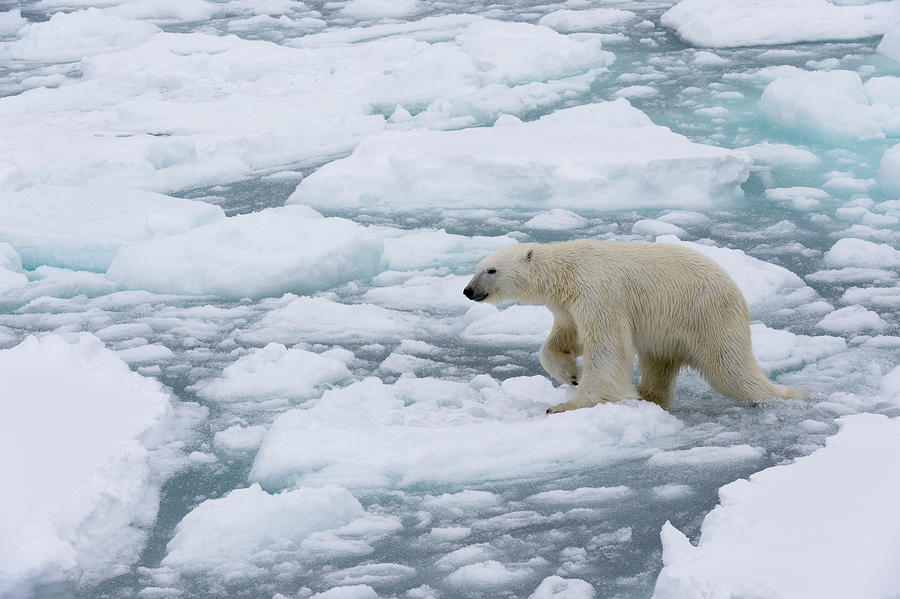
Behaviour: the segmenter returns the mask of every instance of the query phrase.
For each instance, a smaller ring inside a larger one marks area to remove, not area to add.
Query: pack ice
[[[900,8],[898,0],[564,1],[468,3],[457,0],[224,1],[42,0],[0,10],[0,597],[388,599],[890,597],[899,590],[895,457],[900,433]],[[753,353],[770,378],[805,391],[805,399],[740,405],[719,396],[694,372],[681,372],[672,409],[629,400],[547,417],[545,410],[575,393],[547,377],[536,355],[554,322],[542,306],[471,303],[461,292],[481,258],[510,243],[583,238],[685,245],[711,257],[735,280],[750,309]]]

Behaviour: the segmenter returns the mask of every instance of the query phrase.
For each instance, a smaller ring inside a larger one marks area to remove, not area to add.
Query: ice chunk
[[[314,595],[309,599],[380,599],[377,593],[370,585],[351,585],[336,587]]]
[[[267,343],[274,342],[290,344],[306,341],[337,343],[352,341],[365,342],[402,339],[411,337],[420,325],[420,317],[370,304],[344,304],[324,298],[298,297],[290,293],[268,304],[269,308],[261,320],[250,327],[239,332],[237,336],[240,340],[252,343]]]
[[[794,306],[812,301],[816,296],[815,292],[805,284],[799,276],[784,268],[752,257],[740,250],[708,246],[692,242],[682,241],[674,236],[666,235],[656,238],[657,242],[678,244],[698,251],[716,262],[734,279],[751,309],[759,306],[782,307],[786,305]]]
[[[816,324],[816,328],[828,332],[838,334],[871,333],[883,333],[888,325],[879,314],[858,305],[853,305],[841,308],[827,315]]]
[[[16,248],[26,268],[31,269],[44,265],[103,272],[107,269],[119,248],[125,245],[161,236],[185,232],[195,227],[224,219],[224,212],[218,206],[134,189],[39,186],[20,193],[7,193],[0,201],[0,239]]]
[[[29,22],[21,16],[21,10],[19,9],[12,10],[0,12],[0,36],[6,37],[16,35],[18,31]]]
[[[531,595],[527,599],[595,599],[596,593],[592,585],[584,580],[576,579],[568,579],[554,575],[544,579]]]
[[[449,575],[445,580],[446,584],[464,593],[483,593],[489,591],[498,591],[506,587],[523,583],[534,576],[534,570],[528,567],[512,565],[507,566],[496,560],[489,560],[463,566]]]
[[[635,222],[632,228],[632,234],[650,237],[654,237],[662,235],[672,235],[679,238],[687,236],[687,232],[677,225],[657,219],[642,219]]]
[[[235,425],[224,430],[215,433],[213,443],[216,448],[227,453],[242,453],[257,450],[264,438],[266,432],[266,428],[259,425],[244,427],[239,425]]]
[[[758,163],[780,167],[795,168],[808,168],[818,166],[822,160],[815,154],[805,149],[788,144],[778,144],[763,142],[758,144],[739,148],[739,150],[747,153]]]
[[[791,187],[789,188],[770,188],[765,191],[765,198],[782,203],[795,210],[802,211],[811,211],[822,206],[822,200],[832,197],[823,190],[817,188],[803,187]]]
[[[25,286],[29,283],[27,276],[20,272],[22,268],[20,257],[14,248],[9,244],[4,242],[0,242],[0,294],[8,290],[20,288]]]
[[[857,73],[843,70],[798,73],[774,80],[765,89],[759,103],[760,110],[771,121],[794,130],[811,138],[841,145],[848,138],[861,141],[877,139],[900,134],[900,98],[870,98],[870,88],[865,87]]]
[[[662,24],[673,29],[684,39],[693,45],[712,47],[730,47],[772,45],[825,40],[845,40],[871,37],[883,34],[897,22],[900,1],[875,2],[859,6],[840,6],[827,0],[743,0],[725,3],[714,0],[683,0],[662,15]]]
[[[421,10],[421,6],[417,0],[352,0],[341,8],[341,14],[350,17],[360,19],[391,18],[407,17]]]
[[[137,46],[161,30],[157,27],[149,23],[124,19],[107,13],[96,8],[89,8],[68,13],[58,12],[51,16],[49,20],[31,24],[21,29],[18,34],[19,39],[9,45],[8,51],[11,57],[22,60],[54,62],[75,61],[91,55],[116,51]]]
[[[586,219],[568,210],[557,208],[539,214],[526,221],[523,226],[531,229],[554,230],[569,230],[584,227],[590,222]]]
[[[900,198],[900,143],[885,151],[880,162],[879,177],[882,190],[885,194],[891,197]]]
[[[224,402],[287,398],[294,400],[304,400],[313,396],[321,388],[347,380],[352,376],[346,365],[354,356],[345,350],[332,350],[320,354],[297,348],[289,349],[278,343],[270,343],[263,348],[254,350],[223,370],[222,377],[194,386],[198,394],[206,398]]]
[[[108,278],[130,289],[143,289],[155,292],[195,295],[217,295],[230,298],[257,298],[290,292],[307,293],[329,288],[353,279],[370,277],[377,272],[383,246],[380,238],[348,219],[312,217],[304,206],[269,209],[229,218],[184,233],[121,248],[107,271]]]
[[[268,488],[284,488],[299,484],[335,483],[360,488],[507,479],[542,475],[551,470],[556,473],[576,465],[603,463],[627,456],[645,455],[647,441],[676,432],[682,424],[666,412],[648,402],[622,402],[548,418],[543,414],[548,404],[562,401],[568,394],[543,377],[515,378],[485,386],[483,375],[470,383],[431,379],[402,378],[390,386],[373,377],[340,389],[328,390],[312,408],[287,412],[276,419],[256,458],[250,477]]]
[[[730,446],[703,446],[680,450],[673,450],[660,452],[650,457],[648,463],[654,466],[689,466],[727,464],[759,460],[763,455],[763,450],[758,447],[754,447],[744,444]]]
[[[791,369],[797,369],[806,364],[843,351],[847,348],[845,339],[839,337],[798,335],[788,331],[769,328],[760,323],[753,323],[751,327],[751,336],[754,355],[760,365],[769,372]]]
[[[900,469],[886,468],[880,456],[894,456],[900,449],[900,419],[868,414],[841,417],[841,432],[827,440],[825,447],[788,465],[772,467],[720,488],[720,504],[705,517],[698,546],[694,547],[683,534],[668,523],[662,529],[664,567],[656,582],[655,599],[715,599],[739,596],[790,597],[813,596],[822,599],[851,597],[874,599],[891,595],[898,588],[896,561],[900,524],[896,516],[896,497],[900,490]]]
[[[269,561],[272,550],[287,553],[301,553],[303,542],[315,533],[322,531],[334,531],[366,516],[366,512],[356,498],[347,490],[339,487],[301,488],[271,495],[255,484],[246,489],[235,489],[220,499],[206,500],[185,516],[177,525],[173,536],[167,545],[167,553],[161,565],[189,571],[218,571],[232,575],[252,573],[255,565],[263,565]]]
[[[323,579],[330,584],[350,585],[369,584],[381,585],[399,582],[412,578],[416,575],[416,571],[413,567],[392,563],[377,563],[351,567],[326,574]]]
[[[450,234],[443,230],[422,230],[411,232],[396,230],[389,230],[384,241],[384,252],[382,256],[382,263],[386,269],[401,270],[408,270],[439,267],[468,266],[477,262],[482,258],[499,248],[517,242],[514,238],[505,235],[493,237]]]
[[[68,340],[59,336],[31,337],[11,349],[0,351],[0,380],[4,381],[0,402],[0,451],[7,458],[0,461],[0,480],[18,482],[0,496],[0,596],[19,596],[25,584],[104,579],[113,574],[112,565],[136,562],[146,540],[146,527],[154,522],[159,500],[159,476],[151,471],[150,452],[163,437],[162,430],[172,416],[171,400],[159,383],[130,371],[127,365],[96,338],[86,334]]]
[[[434,311],[463,311],[472,303],[463,296],[462,292],[471,276],[449,275],[445,277],[413,276],[397,286],[380,287],[369,290],[362,296],[364,301],[394,309],[404,309],[408,310],[419,309]]]
[[[526,502],[542,505],[579,505],[600,503],[615,500],[620,500],[632,494],[632,490],[626,486],[618,486],[616,487],[584,487],[572,490],[554,490],[537,493],[526,498]]]
[[[475,320],[466,326],[461,335],[462,339],[478,344],[511,345],[540,345],[547,338],[553,323],[553,317],[551,312],[542,306],[514,305],[501,310],[486,306],[474,306],[470,316],[478,316]]]
[[[825,264],[832,267],[858,267],[900,269],[900,251],[886,244],[879,244],[857,238],[841,238],[824,255]]]
[[[877,52],[887,56],[900,63],[900,21],[885,33],[877,48]]]
[[[560,9],[547,14],[540,18],[538,23],[563,33],[601,29],[624,24],[636,19],[636,14],[630,11],[612,8],[594,8],[585,10],[576,10]]]
[[[508,207],[564,207],[583,210],[634,208],[637,203],[644,206],[710,207],[739,193],[738,185],[747,179],[751,159],[744,154],[694,143],[664,127],[657,126],[625,100],[568,108],[521,125],[446,131],[393,132],[365,140],[350,156],[326,165],[302,181],[287,202],[324,206],[418,209],[445,205],[461,208]]]

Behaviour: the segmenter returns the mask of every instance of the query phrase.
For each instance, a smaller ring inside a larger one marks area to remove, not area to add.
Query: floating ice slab
[[[748,175],[751,159],[742,153],[694,143],[664,127],[654,125],[646,116],[623,99],[562,110],[529,123],[441,132],[417,131],[387,133],[362,142],[350,156],[326,165],[302,181],[287,202],[332,208],[386,208],[411,210],[433,207],[441,208],[560,207],[593,211],[648,206],[710,207],[735,196]]]
[[[898,62],[900,62],[900,21],[896,25],[886,32],[877,48],[877,52],[889,57]]]
[[[223,402],[229,402],[287,398],[298,401],[308,399],[323,387],[345,381],[352,376],[346,365],[353,360],[353,355],[345,350],[337,349],[316,353],[297,348],[288,349],[283,344],[271,343],[262,348],[252,351],[224,369],[221,377],[194,387],[198,394],[206,398]]]
[[[158,27],[149,23],[124,19],[107,13],[96,8],[89,8],[69,13],[59,12],[46,21],[30,24],[19,31],[17,40],[9,45],[8,52],[12,58],[22,60],[56,62],[76,61],[86,56],[116,51],[137,46],[160,31]]]
[[[351,150],[361,138],[385,130],[387,116],[396,113],[395,122],[445,128],[493,121],[501,112],[519,114],[556,105],[570,96],[586,92],[614,59],[596,35],[576,39],[537,25],[452,16],[417,24],[358,29],[356,43],[348,43],[347,33],[339,30],[337,44],[320,39],[318,47],[293,47],[233,36],[160,32],[129,48],[155,26],[142,22],[124,21],[129,27],[103,26],[115,16],[92,17],[94,11],[81,11],[58,19],[90,18],[78,35],[56,37],[46,51],[53,57],[69,52],[69,40],[103,43],[79,61],[81,76],[55,88],[41,87],[0,99],[0,129],[16,141],[15,151],[0,150],[0,171],[18,188],[43,183],[131,186],[162,191],[236,180],[256,173],[304,162],[320,162]],[[390,35],[419,28],[422,37]],[[122,44],[114,46],[117,34],[134,30]],[[134,10],[148,3],[130,3]]]
[[[9,193],[0,198],[0,239],[16,248],[26,268],[31,269],[44,265],[103,272],[107,269],[119,248],[125,245],[161,236],[185,232],[197,226],[214,222],[225,217],[222,208],[206,203],[128,188],[96,188],[39,186],[20,193]]]
[[[881,244],[861,239],[847,237],[839,240],[824,254],[824,264],[833,267],[859,267],[900,269],[900,251],[887,244]]]
[[[260,575],[272,561],[274,555],[293,560],[336,557],[346,553],[348,543],[355,544],[357,554],[371,552],[368,542],[398,528],[400,524],[395,519],[370,516],[350,492],[341,487],[302,488],[271,495],[256,485],[232,491],[224,497],[205,501],[185,516],[177,525],[161,565],[184,571],[202,571],[225,574],[231,577]]]
[[[564,33],[579,31],[587,31],[625,24],[636,19],[636,14],[630,11],[611,8],[596,8],[583,10],[573,10],[563,9],[554,11],[540,18],[538,23]]]
[[[527,599],[593,599],[597,596],[595,590],[591,584],[583,580],[577,579],[568,579],[553,575],[545,578]]]
[[[477,263],[480,259],[503,246],[515,243],[515,239],[507,235],[493,237],[450,234],[443,230],[421,230],[410,232],[397,229],[390,229],[383,231],[385,235],[382,263],[387,270],[409,270],[431,268],[466,266]]]
[[[724,3],[717,0],[683,0],[662,15],[661,23],[677,31],[678,35],[693,45],[711,47],[731,47],[784,44],[825,40],[846,40],[872,37],[883,34],[900,20],[900,1],[875,2],[858,6],[845,6],[826,0],[742,0]]]
[[[664,567],[656,583],[654,599],[723,599],[736,596],[846,598],[874,599],[892,595],[900,584],[896,567],[900,521],[896,516],[896,498],[900,490],[900,471],[873,457],[894,456],[900,449],[900,419],[866,414],[841,418],[841,432],[828,440],[825,447],[788,465],[772,467],[720,488],[720,504],[704,518],[699,544],[695,548],[684,535],[667,522],[662,531]]]
[[[597,464],[646,455],[649,444],[682,428],[681,422],[655,405],[645,402],[620,402],[548,418],[543,412],[551,404],[563,401],[570,394],[543,377],[512,378],[500,383],[482,374],[467,383],[428,378],[402,378],[390,386],[373,377],[326,393],[313,407],[287,412],[276,419],[255,460],[250,479],[274,490],[304,484],[338,484],[352,488],[405,487],[418,484],[476,482],[546,475],[579,465]]]
[[[753,323],[750,328],[754,355],[760,365],[768,372],[798,369],[802,366],[815,361],[844,351],[847,346],[846,342],[842,337],[797,335],[788,331],[770,328],[760,323]]]
[[[271,209],[225,219],[187,232],[125,247],[120,250],[107,271],[108,277],[126,288],[187,295],[216,295],[229,298],[257,298],[290,292],[307,293],[329,288],[353,279],[372,277],[377,271],[383,247],[381,239],[350,220],[335,218],[323,218],[302,206]]]
[[[275,342],[289,344],[310,341],[322,343],[363,342],[409,339],[422,324],[421,319],[414,315],[369,304],[344,304],[324,298],[298,297],[292,294],[286,295],[267,304],[268,311],[257,323],[239,332],[237,336],[241,341],[252,343],[266,343]]]
[[[842,145],[848,138],[860,141],[879,139],[900,134],[900,77],[874,77],[864,84],[857,72],[842,70],[797,73],[774,80],[765,89],[759,103],[760,110],[769,120],[811,138]],[[900,2],[896,9],[900,15]]]
[[[0,451],[6,458],[0,461],[0,479],[16,485],[0,495],[0,596],[28,596],[26,584],[103,579],[111,574],[115,565],[136,562],[146,540],[146,527],[154,522],[159,499],[159,481],[150,470],[150,452],[171,414],[170,399],[159,383],[132,372],[125,363],[90,334],[68,340],[52,335],[41,338],[30,337],[11,349],[0,351],[0,378],[4,386],[0,399]]]
[[[879,172],[881,187],[885,194],[895,198],[900,198],[900,143],[885,151],[881,159]]]

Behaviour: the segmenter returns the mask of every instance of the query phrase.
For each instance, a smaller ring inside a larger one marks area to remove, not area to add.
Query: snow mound
[[[532,122],[514,125],[463,129],[458,131],[421,131],[391,132],[364,140],[349,157],[327,164],[301,182],[287,202],[316,206],[413,210],[425,208],[495,208],[500,207],[565,208],[595,211],[646,206],[711,207],[740,193],[739,185],[747,179],[751,159],[742,153],[694,143],[664,127],[654,125],[646,115],[623,100],[566,108]]]
[[[27,584],[104,579],[119,565],[127,565],[137,560],[146,540],[146,529],[155,521],[161,481],[150,469],[150,452],[171,417],[170,399],[159,383],[136,374],[97,338],[87,334],[68,340],[60,336],[30,337],[11,349],[0,351],[0,380],[4,381],[0,402],[0,454],[0,479],[15,485],[15,492],[0,493],[0,596],[27,596]]]
[[[372,552],[369,542],[399,527],[399,522],[393,518],[370,516],[350,492],[341,487],[300,488],[272,495],[254,484],[247,488],[234,490],[219,499],[206,500],[185,516],[176,526],[174,535],[167,545],[167,553],[161,564],[183,571],[203,571],[226,574],[230,577],[260,575],[278,554],[283,559],[310,559],[341,555],[352,544],[356,555]]]
[[[811,138],[842,145],[848,138],[859,141],[882,139],[886,136],[900,136],[900,92],[900,81],[899,77],[882,77],[872,78],[864,84],[857,73],[844,70],[801,72],[776,79],[768,84],[761,97],[759,107],[764,116],[773,122]],[[900,15],[900,2],[896,9]]]
[[[108,14],[95,7],[69,13],[59,12],[51,16],[49,20],[28,25],[18,32],[19,39],[9,45],[9,56],[21,60],[54,62],[77,61],[86,56],[117,51],[137,46],[161,30],[151,23],[129,20]]]
[[[268,309],[263,318],[253,325],[239,332],[236,337],[242,342],[255,343],[265,343],[276,342],[286,344],[293,344],[305,341],[322,343],[367,342],[408,339],[413,337],[422,320],[417,316],[371,304],[344,304],[324,298],[298,297],[290,293],[277,300],[270,300],[266,305]]]
[[[542,377],[515,377],[500,383],[483,374],[466,383],[429,378],[402,378],[392,385],[371,377],[342,389],[329,390],[312,407],[286,412],[276,419],[256,457],[249,479],[272,489],[315,484],[338,484],[352,488],[403,487],[420,484],[476,482],[539,476],[577,466],[604,463],[644,455],[653,440],[676,432],[683,424],[656,405],[645,402],[620,402],[548,417],[543,413],[548,406],[565,400],[570,393]]]
[[[900,452],[900,419],[877,415],[863,414],[840,418],[841,432],[827,440],[825,447],[790,464],[770,468],[720,488],[720,504],[704,519],[697,547],[668,522],[661,531],[664,567],[656,583],[654,599],[726,599],[730,597],[799,597],[876,599],[893,595],[900,584],[895,562],[900,549],[900,521],[896,517],[896,497],[900,490],[900,469],[888,468],[871,456],[893,456]]]
[[[229,298],[258,298],[291,292],[306,293],[330,288],[350,280],[370,277],[377,272],[383,247],[381,239],[352,221],[338,218],[324,218],[303,207],[283,207],[228,218],[184,233],[128,246],[120,250],[107,271],[110,279],[129,289],[141,289],[154,292],[193,295],[216,295]]]
[[[41,265],[102,272],[106,270],[121,247],[153,238],[185,232],[198,226],[215,222],[225,218],[222,208],[202,202],[178,198],[141,190],[120,188],[86,188],[39,186],[23,192],[5,194],[0,201],[0,239],[16,248],[26,268],[33,269]]]
[[[205,398],[224,402],[253,401],[282,398],[297,400],[310,399],[320,388],[347,380],[352,376],[346,365],[353,360],[353,355],[346,350],[334,349],[319,354],[298,348],[287,349],[283,344],[271,343],[262,348],[254,350],[224,369],[221,377],[194,387],[198,394]]]
[[[871,37],[883,34],[900,20],[900,1],[874,2],[857,6],[845,6],[826,0],[742,0],[724,3],[717,0],[682,0],[678,4],[662,15],[662,24],[673,29],[687,42],[697,46],[714,47],[731,47],[785,44],[826,40],[847,40]]]

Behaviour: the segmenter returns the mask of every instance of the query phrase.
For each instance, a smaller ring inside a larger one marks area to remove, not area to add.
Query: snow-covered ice
[[[900,391],[900,2],[855,0],[512,1],[324,0],[41,0],[0,6],[0,504],[0,597],[430,599],[719,597],[889,597],[900,585],[888,557],[897,555],[895,456]],[[769,378],[802,390],[805,398],[741,405],[717,395],[695,371],[680,372],[671,410],[635,400],[547,417],[545,410],[576,392],[547,378],[537,356],[554,318],[544,306],[473,304],[461,292],[482,257],[511,243],[581,238],[688,245],[714,259],[734,278],[749,304],[753,353]]]
[[[490,207],[561,208],[595,211],[626,208],[638,202],[645,207],[674,206],[707,207],[731,200],[748,175],[750,159],[743,154],[694,143],[664,127],[654,125],[647,116],[622,99],[561,110],[528,123],[440,132],[430,131],[389,132],[361,143],[348,158],[330,163],[302,181],[288,201],[318,207],[420,209],[447,206],[462,208]]]

